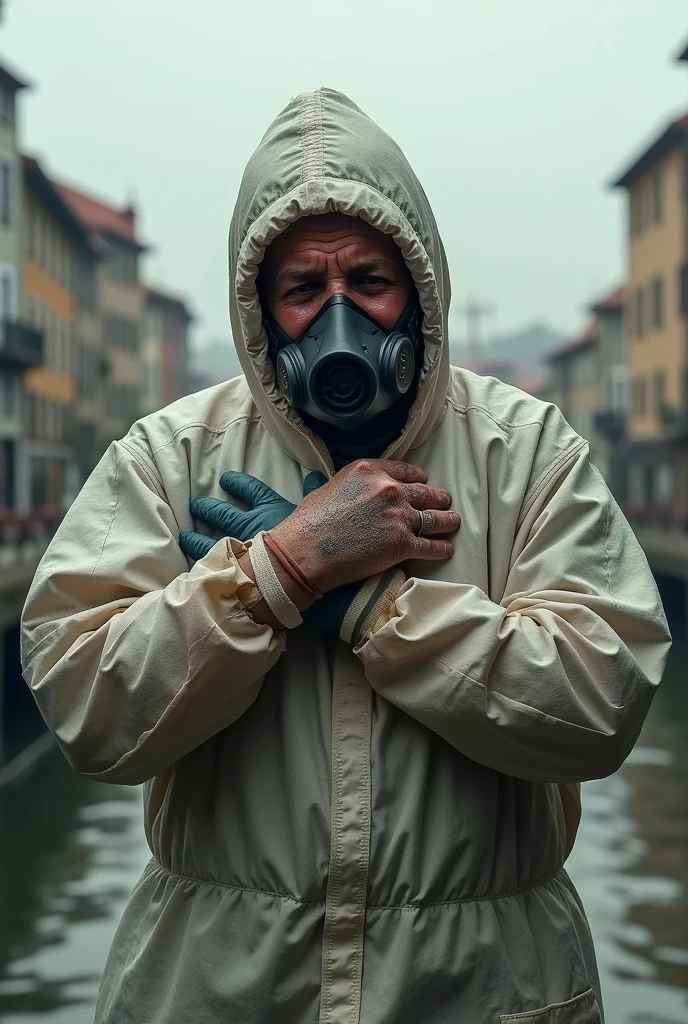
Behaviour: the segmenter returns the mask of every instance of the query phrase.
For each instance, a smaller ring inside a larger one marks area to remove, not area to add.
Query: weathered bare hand
[[[455,532],[461,523],[459,513],[448,511],[452,498],[447,491],[427,486],[427,476],[422,470],[402,462],[375,460],[357,460],[338,472],[331,480],[304,498],[293,513],[271,531],[279,542],[297,562],[314,585],[324,592],[341,585],[369,577],[408,559],[445,560],[453,554],[453,545],[449,540],[417,535],[419,519],[417,510],[432,510],[433,534],[444,535]]]

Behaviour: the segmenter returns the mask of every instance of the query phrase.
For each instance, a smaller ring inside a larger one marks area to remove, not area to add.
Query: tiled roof
[[[540,375],[527,375],[527,376],[516,377],[515,386],[531,395],[536,396],[543,392],[547,383],[544,377]]]
[[[627,290],[625,285],[620,285],[593,303],[590,308],[592,312],[598,313],[600,312],[624,309],[627,299]]]
[[[670,122],[662,132],[613,183],[613,187],[628,187],[668,152],[683,142],[688,125],[688,111]]]
[[[93,256],[98,257],[102,247],[98,245],[97,240],[77,216],[53,181],[47,176],[37,158],[22,153],[21,158],[24,184],[49,210],[71,237],[75,241]]]
[[[596,321],[591,321],[581,332],[548,353],[546,357],[549,360],[557,360],[585,347],[590,344],[597,341],[599,337],[599,327]]]
[[[131,207],[120,209],[71,187],[58,183],[57,187],[64,199],[82,223],[91,231],[109,233],[141,249],[146,247],[136,238],[135,229],[135,210]]]
[[[190,321],[194,319],[186,299],[180,295],[168,291],[152,285],[145,285],[144,290],[147,301],[177,307],[180,312]]]

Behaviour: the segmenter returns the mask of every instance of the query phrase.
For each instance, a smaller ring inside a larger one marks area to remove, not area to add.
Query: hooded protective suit
[[[428,201],[399,148],[344,95],[320,89],[294,99],[271,125],[245,172],[230,232],[230,305],[233,331],[245,376],[187,398],[142,420],[110,448],[66,516],[36,575],[22,622],[24,672],[47,721],[76,771],[99,781],[145,785],[146,830],[153,856],[124,913],[103,977],[97,1015],[99,1024],[441,1024],[525,1019],[530,1024],[591,1024],[602,1019],[589,927],[563,864],[577,824],[577,782],[613,773],[633,747],[662,671],[670,640],[655,585],[637,541],[588,458],[588,447],[555,409],[503,384],[449,366],[447,321],[450,293],[445,255]],[[385,455],[422,466],[434,485],[448,488],[463,519],[454,555],[447,563],[406,563],[407,578],[387,619],[355,649],[304,625],[287,633],[254,622],[246,608],[258,596],[235,560],[243,545],[225,538],[191,568],[177,545],[180,531],[194,528],[188,509],[191,496],[222,493],[217,480],[225,469],[246,470],[297,503],[308,471],[332,472],[327,450],[280,398],[269,361],[255,284],[264,249],[292,220],[329,210],[361,217],[396,240],[415,281],[424,311],[425,365],[406,429]]]

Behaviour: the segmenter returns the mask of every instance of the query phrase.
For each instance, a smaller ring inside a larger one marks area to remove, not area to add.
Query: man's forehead
[[[391,238],[357,217],[348,217],[342,213],[304,216],[284,230],[268,248],[265,255],[265,262],[274,266],[284,264],[285,260],[300,260],[308,258],[309,251],[319,250],[324,253],[335,251],[345,245],[354,249],[361,248],[383,254],[397,262],[402,258],[398,248]]]

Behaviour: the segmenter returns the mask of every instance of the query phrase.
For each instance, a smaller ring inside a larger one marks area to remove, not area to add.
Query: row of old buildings
[[[53,178],[40,160],[19,151],[17,130],[20,98],[28,84],[8,67],[0,65],[0,518],[68,505],[110,442],[125,433],[135,418],[173,401],[194,388],[188,365],[188,330],[193,318],[183,298],[144,284],[139,264],[147,246],[140,236],[134,207],[119,207]]]
[[[589,303],[589,319],[580,333],[548,354],[548,379],[543,395],[558,404],[575,430],[590,441],[592,456],[634,524],[684,530],[688,527],[688,112],[668,120],[612,183],[625,194],[625,235],[627,278],[624,283]],[[688,45],[678,55],[678,61],[688,62]]]

